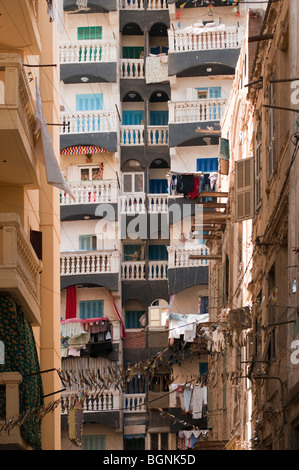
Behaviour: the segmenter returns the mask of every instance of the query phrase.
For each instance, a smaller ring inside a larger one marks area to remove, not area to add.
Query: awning
[[[71,146],[60,150],[60,155],[68,155],[97,154],[108,152],[107,150],[101,147],[95,146],[77,145],[79,146]]]

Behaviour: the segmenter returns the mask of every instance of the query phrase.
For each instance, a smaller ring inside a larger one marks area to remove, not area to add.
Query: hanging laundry
[[[50,18],[50,22],[53,22],[54,20],[54,9],[53,0],[46,0],[47,4],[47,13],[49,14]]]
[[[192,394],[193,390],[191,386],[186,386],[184,389],[184,406],[185,410],[188,414],[189,411],[191,411],[191,404]]]
[[[193,190],[191,192],[187,193],[186,197],[189,198],[195,199],[198,195],[199,189],[199,182],[200,178],[195,176],[193,177],[194,183],[193,181],[194,186]]]

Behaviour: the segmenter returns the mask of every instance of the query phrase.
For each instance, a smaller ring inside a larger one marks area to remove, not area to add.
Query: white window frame
[[[92,170],[94,169],[98,169],[101,167],[98,165],[86,165],[84,166],[80,166],[78,167],[79,175],[79,181],[100,181],[98,180],[92,179]],[[81,170],[87,170],[85,169],[89,170],[89,179],[86,180],[82,179],[81,174]]]
[[[164,328],[165,326],[166,321],[169,307],[168,303],[163,299],[157,299],[157,300],[153,302],[151,306],[149,308],[149,322],[148,326],[151,328]],[[154,312],[152,311],[156,310],[159,318],[153,318]],[[156,302],[160,302],[159,303],[158,305],[152,305]],[[165,302],[165,305],[162,304]]]
[[[151,449],[152,441],[152,437],[150,437],[154,434],[157,434],[158,436],[158,450],[169,450],[170,448],[170,434],[168,431],[162,432],[164,431],[160,431],[158,432],[150,432],[149,435],[149,450],[153,450]],[[161,435],[163,434],[167,434],[168,436],[167,445],[167,449],[162,449],[161,446]]]
[[[142,172],[124,172],[122,175],[122,192],[125,193],[140,193],[140,194],[144,193],[144,173]],[[138,174],[139,177],[141,174],[142,178],[142,191],[136,189],[136,182],[135,178]],[[131,182],[132,190],[130,191],[125,188],[125,183],[124,185],[125,177],[126,176],[131,176]]]

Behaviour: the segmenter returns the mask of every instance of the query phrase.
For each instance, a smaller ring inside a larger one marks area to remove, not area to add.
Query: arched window
[[[166,322],[168,311],[169,305],[168,307],[168,302],[163,299],[158,299],[154,301],[153,301],[150,307],[149,308],[149,326],[152,327],[160,327],[160,326],[164,327]]]

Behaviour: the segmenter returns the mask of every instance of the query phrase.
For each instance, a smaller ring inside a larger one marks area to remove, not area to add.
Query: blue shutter
[[[221,87],[209,87],[209,98],[221,98]]]
[[[102,300],[92,300],[88,301],[80,301],[80,319],[98,318],[102,318],[103,316],[103,311],[104,301]]]
[[[168,181],[165,179],[151,179],[149,183],[149,193],[152,194],[163,194],[168,193]]]
[[[94,93],[90,94],[77,94],[76,97],[76,110],[79,111],[98,110],[102,110],[103,108],[103,94],[101,93],[92,94]]]
[[[168,111],[150,111],[150,125],[168,125]]]
[[[208,173],[214,172],[218,172],[218,158],[200,158],[198,159],[197,160],[197,171]]]
[[[166,245],[150,245],[149,248],[149,260],[167,260],[168,258],[168,254],[167,250]]]
[[[144,110],[129,110],[127,111],[123,111],[122,118],[122,124],[125,125],[141,125],[141,121],[144,121]]]

